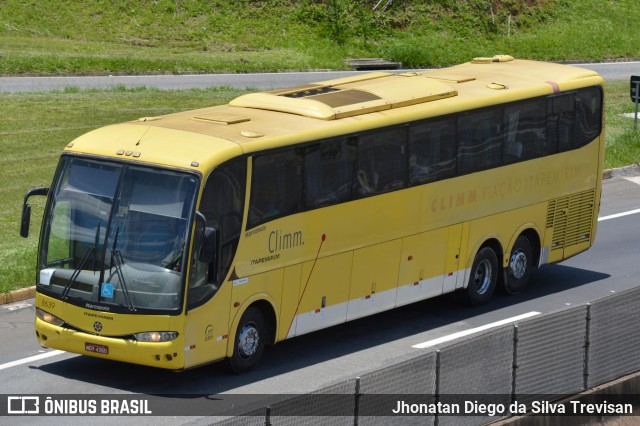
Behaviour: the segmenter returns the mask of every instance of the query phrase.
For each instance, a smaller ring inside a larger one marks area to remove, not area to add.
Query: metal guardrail
[[[507,406],[516,401],[526,405],[547,396],[552,402],[602,384],[640,369],[640,288],[636,288],[592,302],[543,316],[537,316],[435,347],[430,351],[398,363],[331,386],[308,395],[304,401],[297,396],[214,424],[218,426],[253,425],[361,425],[392,424],[476,425],[489,423],[505,416],[505,414],[472,416],[430,415],[391,417],[388,411],[381,412],[381,399],[375,396],[386,396],[387,401],[395,396],[419,396],[422,401],[434,403],[455,395],[473,399],[476,394],[481,401],[488,396],[490,400]],[[307,412],[319,415],[292,416],[292,407],[312,403],[314,408]],[[320,395],[344,395],[336,408],[336,398],[321,398]],[[334,417],[327,413],[340,413]]]

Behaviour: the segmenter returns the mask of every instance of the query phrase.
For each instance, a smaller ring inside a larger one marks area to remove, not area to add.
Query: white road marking
[[[15,302],[15,303],[4,305],[3,308],[9,311],[14,311],[18,310],[32,307],[33,305],[27,302]]]
[[[534,311],[502,320],[471,329],[462,331],[414,345],[412,346],[413,348],[422,349],[433,346],[463,337],[493,328],[519,321],[520,320],[535,316],[540,314],[540,312]]]
[[[640,176],[631,176],[629,177],[625,177],[624,179],[626,180],[634,183],[640,185]]]
[[[20,365],[37,361],[55,356],[61,355],[66,352],[58,350],[52,350],[54,351],[47,352],[37,355],[21,359],[3,364],[0,364],[0,370],[2,370]]]
[[[599,222],[617,218],[626,216],[634,214],[640,213],[640,209],[634,209],[636,210],[632,210],[615,214],[610,215],[601,217],[597,219]]]
[[[623,217],[629,215],[640,213],[640,209],[634,209],[636,210],[632,210],[625,212],[610,215],[598,218],[598,222],[616,218]],[[640,185],[640,176],[632,176],[628,177],[625,177],[624,179],[635,184]]]

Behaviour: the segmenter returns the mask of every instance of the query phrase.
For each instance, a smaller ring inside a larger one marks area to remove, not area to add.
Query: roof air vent
[[[514,60],[513,56],[507,55],[496,55],[492,57],[479,57],[473,58],[472,63],[475,64],[486,64],[500,62],[510,62]]]

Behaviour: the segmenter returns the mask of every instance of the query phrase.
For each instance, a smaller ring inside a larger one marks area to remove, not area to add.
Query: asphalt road
[[[124,86],[129,88],[142,87],[165,89],[178,89],[205,88],[215,86],[226,86],[243,89],[250,88],[264,90],[301,85],[313,82],[349,76],[363,72],[349,71],[318,71],[314,72],[231,74],[172,75],[128,76],[86,76],[52,77],[0,77],[0,92],[20,92],[62,90],[68,87],[74,87],[82,89],[104,89],[116,86]],[[628,80],[631,75],[640,75],[640,62],[620,62],[614,63],[580,64],[575,65],[597,71],[607,80]]]
[[[257,369],[241,376],[230,375],[220,363],[180,373],[175,373],[42,349],[36,342],[33,325],[34,312],[33,299],[0,307],[0,379],[3,394],[142,394],[293,393],[306,393],[352,378],[418,352],[414,345],[534,311],[547,313],[586,303],[640,285],[640,174],[631,173],[627,176],[619,176],[605,181],[596,243],[592,249],[560,264],[546,266],[534,272],[530,288],[522,294],[515,296],[495,295],[488,305],[478,308],[461,307],[447,295],[296,338],[269,348]],[[176,425],[190,423],[205,424],[209,420],[181,416],[129,418],[98,417],[91,420],[92,424]],[[51,425],[51,417],[12,417],[12,424]],[[56,417],[54,424],[77,424],[79,418]],[[169,400],[167,404],[181,404],[179,400]],[[43,353],[51,356],[42,359]]]

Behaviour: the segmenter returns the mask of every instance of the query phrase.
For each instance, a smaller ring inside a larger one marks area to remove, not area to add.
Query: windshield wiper
[[[63,258],[53,261],[47,262],[46,265],[47,268],[52,267],[61,267],[65,265],[66,264],[70,264],[74,259],[73,257],[69,257],[67,258]]]
[[[122,266],[124,263],[121,252],[116,249],[117,241],[119,233],[119,228],[118,226],[112,247],[111,254],[111,260],[110,269],[115,266],[116,272],[123,294],[126,304],[127,309],[132,312],[136,312],[136,308],[134,305],[126,284],[125,281],[124,275],[122,271]]]
[[[90,255],[94,253],[94,258],[97,258],[97,248],[99,239],[100,229],[100,223],[98,220],[98,225],[96,231],[96,235],[94,241],[94,246],[89,248],[85,253],[81,259],[77,267],[74,271],[68,282],[62,292],[61,297],[63,299],[68,299],[68,294],[72,286],[80,274],[86,263]],[[94,273],[95,270],[97,259],[94,262]]]
[[[98,268],[98,249],[100,232],[101,225],[99,220],[94,241],[94,253],[95,251],[94,260],[94,266],[93,271],[96,272]]]

